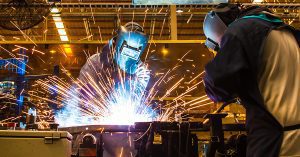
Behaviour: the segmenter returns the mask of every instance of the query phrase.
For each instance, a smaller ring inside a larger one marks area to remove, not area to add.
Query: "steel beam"
[[[170,23],[171,36],[171,40],[177,40],[177,18],[176,5],[171,5],[170,8],[170,21],[169,19]]]
[[[171,5],[134,5],[130,3],[81,3],[75,2],[77,3],[55,3],[56,7],[63,8],[92,8],[111,9],[116,9],[120,8],[125,9],[133,9],[160,8],[166,8],[170,6]],[[264,6],[270,8],[279,8],[292,9],[296,9],[300,7],[300,3],[257,3],[255,4],[251,3],[243,3],[243,5],[248,6],[258,5],[259,6]],[[218,4],[200,4],[196,5],[177,5],[178,10],[179,9],[186,8],[192,7],[190,8],[203,9],[209,9],[213,8]],[[7,4],[9,3],[0,3],[0,7],[9,5]]]
[[[41,41],[34,41],[35,44],[106,44],[107,42],[108,41],[104,41],[102,42],[97,40],[85,41],[77,41],[79,40],[74,41],[70,41],[66,42],[55,40],[44,41],[40,40]],[[197,44],[201,44],[205,42],[205,40],[152,40],[148,42],[151,43],[157,43],[155,44],[163,43],[161,44],[168,43],[170,44],[175,43],[186,43],[186,44],[190,43]],[[0,44],[33,44],[33,42],[29,41],[0,41]]]
[[[132,9],[136,9],[155,8],[161,7],[166,8],[170,6],[168,5],[133,5],[129,3],[117,3],[113,4],[101,3],[60,3],[56,4],[57,7],[61,7],[66,8],[71,7],[76,8],[104,8],[102,9],[109,8],[113,8]],[[258,5],[259,6],[264,6],[270,8],[282,8],[295,9],[300,7],[300,3],[291,3],[287,4],[283,3],[262,3],[264,4],[243,3],[243,5],[248,6]],[[191,8],[209,9],[213,8],[218,4],[201,4],[197,5],[177,5],[177,8],[181,9],[184,8],[193,7]]]

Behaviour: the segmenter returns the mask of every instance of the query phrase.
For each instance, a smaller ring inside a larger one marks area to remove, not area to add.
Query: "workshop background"
[[[201,4],[183,4],[179,1],[177,5],[159,4],[155,1],[132,0],[63,0],[59,1],[29,0],[27,7],[22,1],[10,0],[0,0],[0,125],[4,126],[12,122],[23,128],[28,120],[27,115],[35,111],[37,124],[39,129],[47,128],[54,121],[58,112],[63,109],[71,94],[67,95],[62,94],[65,89],[66,94],[78,76],[81,68],[86,62],[88,57],[96,53],[101,53],[102,48],[111,38],[115,36],[119,26],[131,21],[139,23],[149,36],[149,43],[141,60],[146,63],[151,71],[150,88],[154,87],[147,99],[147,104],[158,114],[155,120],[168,122],[177,121],[188,121],[192,122],[203,120],[203,116],[207,113],[213,112],[219,105],[214,103],[206,96],[202,79],[205,74],[204,67],[214,56],[214,52],[208,50],[204,44],[205,38],[202,28],[205,15],[216,6],[216,3],[225,1],[206,1]],[[268,7],[286,23],[300,29],[300,0],[230,0],[230,2],[237,2],[246,6],[257,5]],[[242,105],[232,104],[225,109],[230,114],[227,118],[228,123],[245,120],[245,113]],[[98,113],[88,112],[91,116]]]

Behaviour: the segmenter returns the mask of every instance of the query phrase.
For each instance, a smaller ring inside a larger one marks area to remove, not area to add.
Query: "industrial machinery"
[[[73,157],[134,157],[198,157],[202,156],[209,157],[220,156],[241,157],[245,156],[246,150],[246,137],[244,124],[222,124],[222,119],[226,117],[228,113],[219,113],[229,103],[225,103],[219,107],[217,111],[211,114],[207,114],[204,118],[208,119],[203,122],[163,122],[159,121],[147,122],[138,122],[133,125],[92,125],[71,127],[59,128],[57,124],[50,124],[50,128],[37,131],[37,127],[34,120],[34,114],[28,114],[27,130],[20,130],[14,125],[9,125],[0,127],[0,151],[3,152],[5,157],[31,156],[50,156]],[[16,146],[22,151],[12,151]],[[15,147],[10,147],[8,143],[13,143]]]
[[[133,156],[138,157],[195,157],[204,156],[208,157],[221,156],[225,156],[240,157],[245,156],[246,150],[246,137],[244,124],[222,124],[222,119],[226,117],[227,113],[220,113],[221,110],[230,103],[225,103],[214,113],[205,115],[208,120],[201,122],[161,122],[157,121],[151,122],[139,122],[134,125],[94,125],[60,128],[60,130],[70,132],[74,137],[72,154],[79,157],[83,156],[104,157],[112,157],[116,156],[129,157]]]

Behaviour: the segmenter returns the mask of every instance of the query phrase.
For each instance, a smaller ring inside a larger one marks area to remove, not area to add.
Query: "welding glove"
[[[150,78],[150,70],[148,70],[146,65],[142,62],[139,62],[138,68],[137,68],[136,72],[136,76],[135,87],[134,85],[135,89],[135,94],[144,94],[145,91],[149,82]]]

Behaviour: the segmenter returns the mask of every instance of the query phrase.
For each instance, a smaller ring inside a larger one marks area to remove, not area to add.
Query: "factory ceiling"
[[[108,1],[94,0],[87,1],[65,0],[60,3],[56,3],[55,11],[53,9],[48,16],[45,16],[43,21],[39,24],[30,29],[19,31],[13,31],[2,29],[0,29],[0,44],[13,44],[20,43],[35,44],[43,43],[41,44],[68,43],[80,43],[95,44],[104,43],[113,36],[119,25],[122,25],[130,21],[134,21],[141,24],[154,42],[161,42],[166,43],[171,42],[172,36],[171,19],[170,21],[171,11],[171,7],[166,5],[132,5],[129,0]],[[202,29],[202,22],[206,13],[214,7],[214,4],[204,4],[202,5],[176,5],[177,25],[177,40],[194,40],[193,42],[199,43],[205,38]],[[272,10],[281,17],[288,23],[298,28],[300,27],[300,8],[299,0],[277,0],[275,1],[267,1],[264,3],[259,3],[258,5],[266,6]],[[58,31],[59,27],[55,22],[61,22],[64,29],[62,33]],[[253,5],[248,1],[243,0],[244,5]],[[60,39],[61,34],[67,35],[67,39]],[[0,14],[0,21],[4,19],[5,14]],[[4,6],[7,4],[3,2],[0,6]],[[176,41],[180,43],[185,41]],[[8,22],[6,18],[4,22]]]

